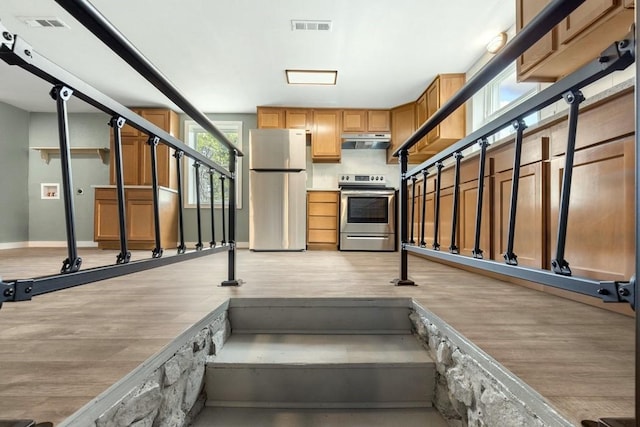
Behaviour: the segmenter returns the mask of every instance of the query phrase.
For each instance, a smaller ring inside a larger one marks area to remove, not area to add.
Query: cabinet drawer
[[[308,243],[337,243],[337,234],[336,230],[311,230],[310,228],[308,236]]]
[[[338,192],[326,192],[308,192],[308,198],[309,202],[330,202],[337,203],[338,199]]]
[[[337,218],[334,216],[310,216],[308,225],[310,230],[313,229],[337,230]]]
[[[308,210],[308,216],[330,216],[337,217],[337,203],[317,203],[313,202],[309,203]]]

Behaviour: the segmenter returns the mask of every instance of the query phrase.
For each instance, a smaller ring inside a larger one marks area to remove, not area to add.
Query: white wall
[[[398,188],[399,184],[399,169],[397,165],[390,165],[386,164],[386,150],[382,149],[346,149],[342,151],[342,158],[340,163],[308,163],[308,183],[310,183],[310,188],[315,189],[336,190],[338,187],[338,175],[343,174],[381,174],[386,176],[387,185]],[[307,159],[311,158],[310,150],[308,150]]]

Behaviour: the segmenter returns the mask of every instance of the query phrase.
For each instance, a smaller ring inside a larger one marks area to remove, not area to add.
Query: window
[[[229,164],[229,150],[207,131],[194,121],[189,120],[185,122],[185,140],[188,145],[227,169]],[[242,150],[242,122],[236,121],[213,121],[214,125],[240,150]],[[186,190],[185,207],[196,208],[196,197],[195,170],[192,159],[188,158],[185,164],[188,169],[186,184]],[[210,208],[210,179],[207,167],[200,167],[200,199],[202,208]],[[236,174],[236,208],[241,209],[242,205],[241,162],[237,161]],[[220,175],[214,172],[214,197],[215,207],[222,207],[222,193]],[[225,178],[225,205],[229,203],[229,180]]]
[[[539,89],[539,85],[535,83],[522,82],[518,83],[516,77],[516,70],[515,62],[506,68],[473,97],[473,131],[503,114],[510,109],[537,93]],[[526,124],[530,126],[538,122],[539,116],[539,112],[535,112],[524,118]],[[499,139],[514,132],[513,127],[509,126],[494,136],[493,140]]]

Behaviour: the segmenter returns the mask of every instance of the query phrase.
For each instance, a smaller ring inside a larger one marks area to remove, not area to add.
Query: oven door
[[[395,234],[395,190],[341,190],[341,198],[340,233],[346,233],[389,234]]]

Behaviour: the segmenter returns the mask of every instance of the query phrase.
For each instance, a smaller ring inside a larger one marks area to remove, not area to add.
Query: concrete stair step
[[[297,427],[301,426],[312,427],[332,427],[339,426],[362,427],[395,426],[412,427],[449,427],[442,416],[433,408],[379,409],[285,409],[263,408],[218,408],[206,407],[199,415],[191,427],[215,427],[219,426],[230,427]]]
[[[243,407],[308,407],[357,408],[380,407],[390,408],[431,406],[434,388],[435,366],[428,354],[412,335],[331,335],[273,334],[241,334],[231,336],[218,355],[207,364],[206,375],[207,406]]]
[[[288,298],[284,299],[260,298],[230,299],[229,316],[234,334],[251,333],[283,333],[348,334],[411,334],[411,324],[409,317],[412,304],[410,299],[404,298],[355,299],[351,298]]]

